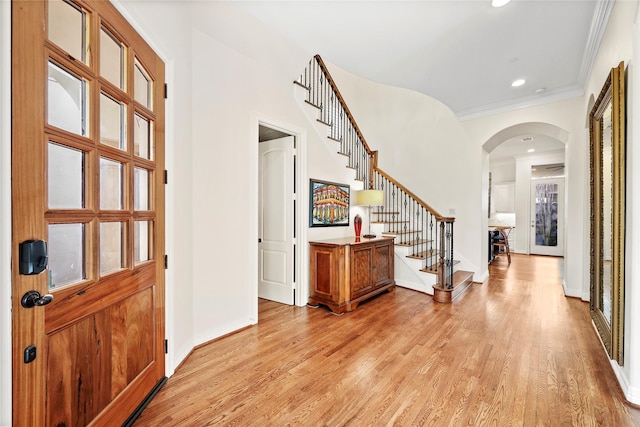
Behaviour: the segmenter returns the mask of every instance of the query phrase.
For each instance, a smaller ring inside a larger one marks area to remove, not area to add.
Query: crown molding
[[[598,51],[601,42],[604,36],[609,19],[615,4],[615,0],[598,0],[596,3],[588,38],[583,55],[583,58],[578,77],[579,84],[584,87],[590,76]]]

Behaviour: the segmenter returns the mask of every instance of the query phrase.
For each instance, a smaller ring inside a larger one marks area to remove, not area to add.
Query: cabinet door
[[[381,286],[390,283],[393,279],[393,246],[387,243],[383,245],[376,245],[374,248],[374,254],[373,277],[375,286]]]
[[[356,247],[352,247],[351,258],[351,300],[352,300],[370,291],[373,287],[372,266],[373,268],[374,257],[373,253],[374,249],[372,246]]]
[[[515,186],[513,182],[504,183],[496,184],[494,186],[495,203],[494,204],[495,208],[495,212],[515,212]]]
[[[311,246],[311,268],[312,288],[311,290],[312,296],[323,298],[334,301],[337,301],[338,296],[336,280],[336,269],[337,249],[333,248],[328,248],[320,246]]]

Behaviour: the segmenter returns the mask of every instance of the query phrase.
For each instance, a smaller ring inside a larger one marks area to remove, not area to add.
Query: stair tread
[[[424,268],[419,271],[421,271],[427,273],[434,274],[438,274],[438,271],[434,268]],[[460,263],[460,260],[453,260],[453,265],[456,265]],[[454,272],[454,278],[456,278],[456,273],[459,271],[455,271],[457,272]],[[472,273],[471,273],[472,275],[474,274]],[[463,270],[458,270],[461,271]]]
[[[415,259],[421,259],[421,260],[425,259],[429,257],[437,256],[437,252],[434,250],[427,250],[429,251],[425,251],[418,253],[405,256],[408,258]]]
[[[409,221],[382,221],[376,220],[378,221],[373,221],[370,223],[375,224],[400,224],[409,223]]]
[[[453,288],[449,289],[446,288],[442,290],[449,291],[453,291],[457,287],[468,282],[472,279],[474,273],[469,271],[458,270],[453,273]],[[435,285],[433,286],[439,289],[443,289]]]
[[[468,271],[459,270],[453,274],[453,288],[444,288],[433,284],[434,292],[434,300],[437,302],[450,303],[465,292],[473,283],[472,276],[473,278],[473,273]]]
[[[405,230],[403,231],[385,231],[381,233],[384,235],[388,235],[392,236],[406,234],[415,233],[419,233],[423,231],[419,230]]]
[[[310,86],[307,86],[303,84],[296,80],[293,83],[307,90],[308,91],[310,91]]]
[[[308,100],[305,100],[305,101],[307,104],[312,106],[320,110],[321,108],[321,107],[315,104]]]
[[[402,247],[409,246],[413,246],[417,245],[431,242],[433,240],[423,239],[420,239],[416,240],[411,240],[407,242],[396,242],[395,245],[398,246],[404,246]]]

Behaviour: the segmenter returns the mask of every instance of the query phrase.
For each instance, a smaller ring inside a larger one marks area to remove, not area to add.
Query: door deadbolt
[[[49,304],[53,299],[53,295],[49,294],[42,295],[36,291],[29,291],[24,294],[21,300],[21,305],[25,308],[31,308],[35,306],[43,306]]]

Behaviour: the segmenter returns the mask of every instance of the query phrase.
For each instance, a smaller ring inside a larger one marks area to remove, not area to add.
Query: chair
[[[511,263],[509,243],[509,235],[513,227],[498,227],[492,234],[492,244],[494,248],[494,253],[497,255],[504,252],[507,256],[508,262],[509,265]]]

